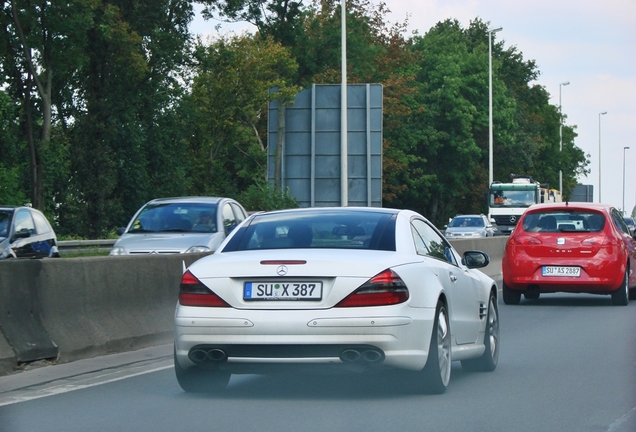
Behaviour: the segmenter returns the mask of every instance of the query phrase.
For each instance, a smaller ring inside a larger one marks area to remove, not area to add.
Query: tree
[[[264,179],[266,174],[266,133],[265,122],[268,103],[273,100],[290,101],[301,89],[291,84],[297,67],[288,50],[269,38],[264,39],[249,35],[224,37],[207,46],[199,43],[196,50],[197,65],[193,82],[192,91],[187,103],[191,104],[193,115],[191,129],[190,151],[196,156],[193,161],[197,172],[206,174],[196,178],[194,186],[198,193],[209,193],[238,194],[256,181]]]
[[[53,88],[53,76],[68,77],[68,73],[76,67],[78,59],[83,58],[79,55],[89,20],[86,19],[94,5],[93,0],[74,0],[62,3],[42,0],[37,1],[11,0],[2,3],[1,17],[3,32],[0,36],[6,49],[3,56],[3,68],[8,91],[15,100],[21,100],[20,122],[27,143],[30,163],[30,176],[31,202],[34,207],[44,209],[44,156],[50,143],[52,122],[52,110],[54,94],[58,89]]]
[[[0,159],[0,203],[7,205],[23,205],[27,202],[27,198],[20,181],[20,175],[25,157],[21,151],[19,135],[19,125],[16,120],[19,116],[19,107],[9,96],[6,92],[0,90],[0,155],[3,155]]]
[[[92,18],[92,25],[88,31],[84,61],[75,76],[74,88],[77,95],[65,109],[75,119],[70,132],[73,159],[71,168],[73,188],[64,201],[66,218],[76,222],[76,229],[86,236],[95,237],[102,235],[116,225],[124,224],[143,202],[162,195],[162,190],[178,191],[173,182],[184,178],[182,167],[187,163],[176,150],[183,142],[186,131],[175,118],[177,114],[174,109],[184,91],[182,71],[188,60],[190,37],[187,26],[193,15],[191,3],[187,1],[122,1],[100,2]],[[167,183],[164,169],[173,174]],[[159,128],[171,124],[171,129],[164,131]]]

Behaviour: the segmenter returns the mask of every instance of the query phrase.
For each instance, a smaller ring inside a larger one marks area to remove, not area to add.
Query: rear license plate
[[[580,277],[580,273],[581,269],[580,267],[570,266],[543,266],[542,271],[542,275],[545,276],[573,277]]]
[[[322,282],[318,281],[294,282],[296,281],[284,282],[245,282],[243,300],[260,300],[283,301],[310,300],[321,300],[322,296]]]

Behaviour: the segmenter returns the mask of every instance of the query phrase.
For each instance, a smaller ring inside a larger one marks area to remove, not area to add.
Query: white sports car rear
[[[217,391],[226,387],[231,374],[283,372],[303,368],[363,371],[389,368],[413,371],[414,381],[425,391],[439,393],[445,391],[450,379],[451,361],[461,360],[463,368],[487,371],[496,369],[499,351],[499,326],[496,283],[475,268],[485,267],[490,261],[484,252],[468,251],[461,258],[439,231],[422,216],[412,211],[374,208],[310,208],[278,211],[253,215],[235,229],[214,254],[198,260],[183,275],[176,314],[175,369],[178,382],[185,391]]]

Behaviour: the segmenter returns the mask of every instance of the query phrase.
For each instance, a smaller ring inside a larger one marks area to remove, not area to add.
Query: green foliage
[[[289,188],[282,192],[271,185],[264,181],[259,181],[255,184],[251,185],[243,192],[238,197],[239,202],[250,212],[257,211],[265,211],[290,208],[297,208],[298,204],[296,200],[290,193]]]
[[[17,0],[0,4],[0,203],[19,204],[30,202],[47,213],[61,237],[103,238],[125,223],[144,202],[157,197],[192,195],[232,196],[238,198],[250,212],[298,206],[288,191],[275,191],[266,181],[268,136],[267,107],[272,100],[287,105],[304,85],[340,82],[340,0],[202,0],[204,14],[230,21],[247,21],[255,25],[257,33],[223,37],[206,43],[192,39],[188,29],[195,3],[190,0],[74,0],[63,2]],[[488,23],[476,19],[465,29],[455,20],[440,22],[423,35],[406,36],[407,23],[388,24],[386,5],[368,0],[347,1],[347,48],[348,81],[383,84],[383,204],[419,210],[439,226],[453,214],[484,212],[484,193],[488,186]],[[559,151],[559,125],[567,120],[549,101],[547,89],[533,83],[540,74],[534,61],[524,59],[520,50],[493,39],[493,104],[495,180],[506,180],[511,172],[529,175],[554,187],[561,169],[566,198],[580,176],[588,172],[589,159],[575,144],[576,126],[563,124],[563,151]],[[33,77],[28,61],[32,61],[38,73]],[[11,4],[17,5],[17,21],[12,13]],[[19,35],[17,24],[22,24],[24,36]]]
[[[0,171],[0,204],[4,205],[21,206],[27,202],[26,194],[20,189],[20,184],[18,170],[17,168],[2,168]]]
[[[486,211],[484,194],[488,187],[488,24],[479,20],[473,21],[468,29],[463,29],[456,20],[448,20],[439,23],[423,36],[415,35],[410,42],[410,49],[420,54],[416,96],[405,98],[413,114],[404,122],[399,130],[388,132],[394,147],[391,152],[385,152],[385,158],[399,155],[404,168],[388,174],[391,182],[405,185],[403,192],[384,199],[386,204],[418,210],[438,224],[458,213],[478,213]],[[564,127],[564,152],[558,152],[560,114],[549,102],[549,96],[543,87],[529,84],[539,76],[535,63],[524,59],[514,46],[505,50],[503,44],[493,41],[493,80],[494,180],[506,181],[511,173],[528,174],[545,183],[558,186],[558,170],[563,167],[565,191],[571,190],[576,182],[576,175],[585,172],[586,159],[573,142],[575,135],[572,128]]]
[[[4,91],[0,91],[0,200],[0,204],[7,205],[24,205],[28,200],[21,179],[25,163],[24,156],[21,151],[21,143],[18,138],[19,134],[18,124],[15,120],[18,112],[18,107],[11,100],[10,96]]]
[[[188,149],[194,157],[192,161],[198,175],[192,176],[193,188],[197,194],[237,195],[257,180],[265,178],[266,168],[266,146],[264,142],[267,128],[266,121],[267,104],[273,100],[280,100],[284,102],[293,98],[300,88],[291,84],[297,65],[288,50],[270,38],[261,38],[245,35],[222,38],[209,45],[198,43],[195,48],[196,68],[191,94],[184,99],[184,107],[188,105],[190,136],[188,140]],[[277,92],[271,92],[271,88],[277,88]]]

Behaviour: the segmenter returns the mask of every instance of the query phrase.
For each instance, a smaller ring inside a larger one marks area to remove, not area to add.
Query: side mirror
[[[120,236],[125,232],[126,228],[124,227],[120,227],[116,229],[116,233]]]
[[[490,262],[489,256],[485,252],[479,251],[466,251],[463,255],[462,261],[464,265],[465,265],[469,268],[473,269],[486,267]]]
[[[24,229],[19,231],[14,234],[14,239],[25,238],[27,238],[31,236],[31,232],[27,229]]]

